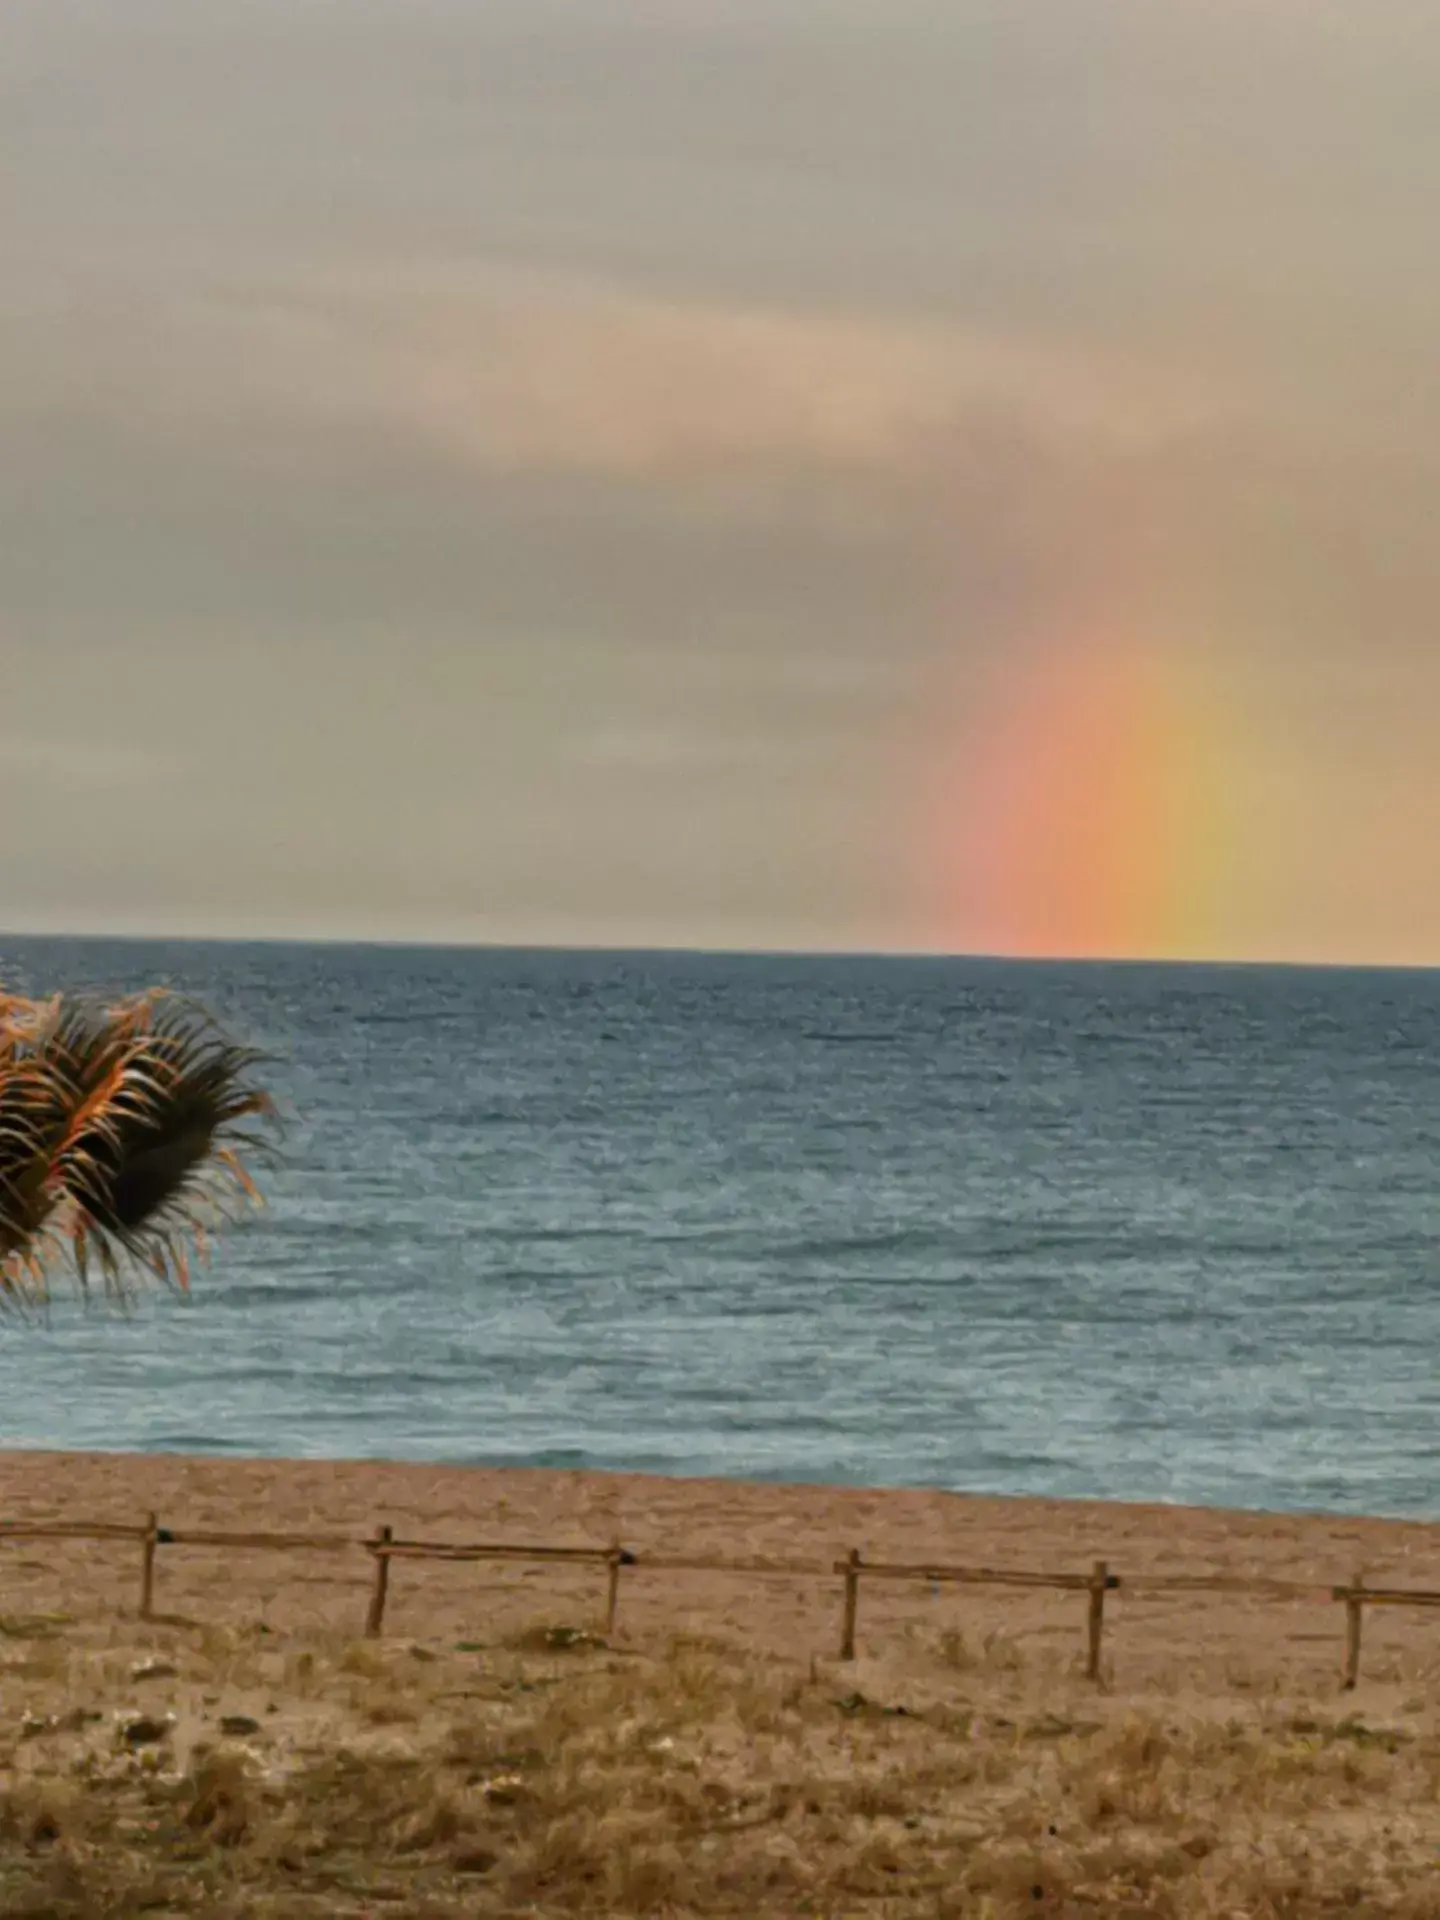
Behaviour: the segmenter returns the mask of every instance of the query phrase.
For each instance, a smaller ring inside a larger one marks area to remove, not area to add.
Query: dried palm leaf
[[[9,1044],[17,1044],[36,1033],[55,1013],[59,1005],[58,997],[48,1002],[39,1002],[20,996],[7,994],[0,988],[0,1052]]]
[[[266,1156],[270,1145],[251,1123],[274,1120],[273,1102],[250,1078],[259,1056],[228,1041],[196,1008],[172,995],[150,995],[113,1011],[107,1020],[87,1028],[78,1022],[64,1034],[65,1058],[76,1096],[73,1123],[56,1161],[59,1180],[76,1209],[73,1248],[77,1272],[84,1283],[93,1259],[109,1287],[120,1284],[127,1263],[183,1288],[188,1285],[191,1248],[205,1249],[210,1228],[258,1195],[244,1156]]]
[[[244,1156],[269,1156],[269,1141],[248,1123],[274,1120],[273,1102],[251,1079],[260,1056],[227,1040],[200,1009],[174,995],[155,991],[107,1009],[83,1002],[58,1000],[10,1019],[0,1046],[0,1126],[0,1211],[0,1300],[43,1299],[45,1277],[58,1251],[67,1254],[83,1288],[97,1271],[109,1292],[124,1295],[136,1269],[185,1288],[192,1250],[206,1251],[209,1229],[258,1195]]]
[[[53,1226],[60,1195],[52,1179],[55,1156],[64,1137],[69,1113],[61,1090],[40,1062],[25,1056],[0,1060],[0,1294],[20,1297],[36,1288],[47,1253],[54,1252]]]
[[[46,1271],[62,1244],[57,1218],[62,1196],[53,1178],[55,1156],[64,1137],[70,1111],[64,1090],[42,1058],[43,1037],[56,1010],[56,1003],[38,1003],[11,996],[0,996],[0,1304],[20,1305],[44,1296]]]

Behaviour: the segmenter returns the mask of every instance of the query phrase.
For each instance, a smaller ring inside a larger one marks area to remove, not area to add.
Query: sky
[[[1440,16],[1431,0],[390,0],[386,0],[6,0],[0,101],[0,929],[1440,964],[1440,249]]]

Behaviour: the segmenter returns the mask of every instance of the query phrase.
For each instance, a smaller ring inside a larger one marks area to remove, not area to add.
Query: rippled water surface
[[[1440,1515],[1440,975],[55,941],[0,939],[0,979],[33,988],[170,981],[202,996],[241,1034],[272,1050],[290,1132],[268,1212],[231,1233],[188,1305],[152,1299],[129,1323],[60,1306],[47,1329],[0,1325],[0,1443],[513,1462]]]

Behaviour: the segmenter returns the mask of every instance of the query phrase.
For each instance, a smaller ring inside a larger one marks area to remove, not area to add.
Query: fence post
[[[364,1636],[372,1639],[380,1636],[388,1592],[390,1557],[383,1549],[393,1538],[393,1528],[387,1524],[380,1527],[375,1547],[381,1550],[374,1552],[375,1566],[375,1580],[370,1601]]]
[[[1365,1578],[1363,1570],[1354,1575],[1350,1589],[1344,1594],[1346,1610],[1346,1660],[1343,1690],[1354,1690],[1357,1684],[1360,1663],[1363,1602],[1361,1595]]]
[[[1093,1566],[1089,1595],[1088,1624],[1087,1678],[1096,1682],[1100,1681],[1105,1598],[1109,1579],[1108,1563],[1098,1560]]]
[[[844,1605],[841,1642],[839,1659],[846,1662],[854,1660],[858,1606],[859,1576],[861,1557],[859,1549],[852,1549],[842,1569],[844,1573]]]
[[[150,1621],[153,1617],[154,1577],[156,1551],[159,1538],[158,1515],[153,1511],[148,1514],[142,1548],[142,1581],[139,1618],[143,1621]]]
[[[608,1586],[605,1632],[608,1639],[615,1634],[618,1609],[620,1570],[626,1559],[623,1550],[617,1543],[611,1550],[609,1557]]]

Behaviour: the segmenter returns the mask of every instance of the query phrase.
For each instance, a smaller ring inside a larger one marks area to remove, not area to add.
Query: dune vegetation
[[[1371,1722],[1329,1698],[1118,1699],[1003,1642],[935,1641],[930,1682],[901,1697],[868,1697],[852,1669],[759,1656],[723,1641],[683,1636],[648,1649],[607,1645],[584,1630],[541,1623],[492,1643],[375,1643],[251,1630],[117,1624],[98,1629],[53,1616],[0,1622],[5,1718],[0,1744],[0,1910],[13,1916],[490,1914],[1019,1916],[1035,1914],[1274,1920],[1350,1914],[1431,1915],[1437,1911],[1440,1741],[1404,1715]]]

